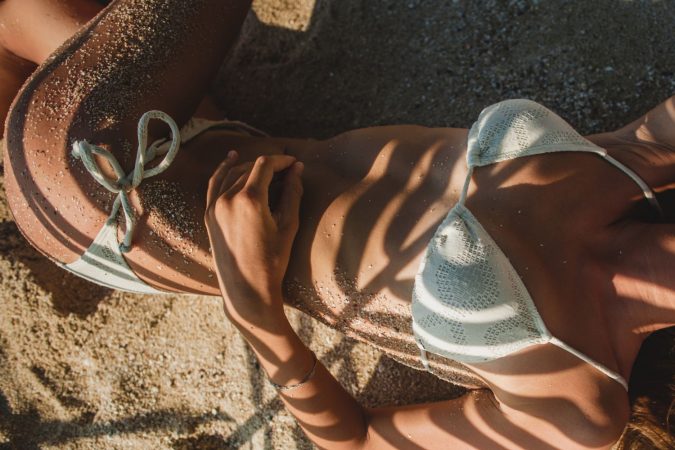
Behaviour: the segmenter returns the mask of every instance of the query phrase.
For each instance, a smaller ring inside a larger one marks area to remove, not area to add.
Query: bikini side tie
[[[86,141],[77,141],[73,144],[72,155],[76,158],[81,160],[87,170],[97,182],[111,192],[117,195],[108,221],[116,221],[120,205],[125,215],[125,234],[119,250],[124,253],[130,251],[135,225],[135,215],[127,194],[138,187],[143,180],[160,174],[170,166],[179,150],[181,141],[179,128],[173,119],[167,114],[161,111],[153,110],[147,112],[140,118],[137,131],[138,145],[134,169],[131,173],[125,174],[120,164],[111,152],[99,146],[91,144]],[[153,119],[161,120],[171,128],[171,146],[166,150],[157,148],[166,140],[158,140],[147,147],[148,131],[148,122]],[[115,173],[116,179],[107,178],[93,155],[103,156]],[[162,154],[166,155],[157,166],[146,170],[144,166]]]

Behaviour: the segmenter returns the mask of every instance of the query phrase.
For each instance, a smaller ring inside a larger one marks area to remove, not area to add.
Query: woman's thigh
[[[91,22],[37,70],[18,95],[8,119],[5,159],[6,185],[9,202],[17,223],[28,239],[47,256],[61,263],[72,263],[88,248],[110,214],[115,195],[103,188],[71,153],[73,142],[85,140],[105,148],[117,159],[126,173],[134,166],[137,143],[137,123],[142,113],[154,109],[164,110],[180,124],[185,122],[194,112],[245,16],[249,2],[204,1],[194,5],[176,0],[118,0]],[[151,127],[149,140],[168,134],[165,129]],[[104,175],[115,178],[109,166],[99,160]],[[141,220],[143,207],[136,202]]]

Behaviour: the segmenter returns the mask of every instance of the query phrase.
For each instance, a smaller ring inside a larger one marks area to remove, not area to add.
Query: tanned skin
[[[195,227],[186,250],[172,234],[175,226],[150,212],[143,201],[152,188],[145,185],[130,195],[139,217],[133,250],[126,255],[133,270],[150,285],[170,291],[224,295],[227,314],[246,336],[275,383],[289,385],[302,379],[314,360],[287,325],[280,308],[282,300],[293,302],[309,313],[390,353],[398,351],[377,339],[377,331],[389,331],[372,316],[370,333],[360,328],[336,298],[356,292],[382,299],[408,321],[413,276],[434,229],[456,202],[465,176],[466,129],[395,126],[354,130],[327,140],[255,138],[227,132],[210,132],[183,147],[172,167],[161,176],[190,202],[187,222],[208,225]],[[250,7],[248,0],[194,1],[188,11],[180,0],[118,0],[78,32],[79,21],[56,20],[50,24],[67,29],[60,36],[76,35],[43,64],[53,50],[36,30],[26,27],[23,50],[7,41],[3,48],[23,69],[11,69],[5,94],[16,87],[36,63],[42,63],[16,98],[6,124],[5,176],[8,198],[17,223],[29,241],[49,257],[65,264],[76,260],[91,243],[109,214],[112,199],[69,154],[72,141],[82,138],[108,147],[128,171],[133,164],[136,124],[143,111],[160,108],[182,125],[194,114]],[[638,173],[663,200],[666,218],[657,220],[643,206],[642,193],[628,177],[596,156],[572,153],[532,156],[476,169],[466,204],[512,261],[552,334],[628,379],[642,340],[655,330],[675,324],[675,282],[670,274],[675,250],[675,235],[667,195],[675,180],[675,97],[618,131],[586,137]],[[407,448],[527,448],[608,448],[620,435],[629,413],[627,394],[620,385],[572,355],[552,345],[541,345],[471,368],[490,387],[451,401],[397,408],[364,411],[320,365],[309,383],[282,398],[313,441],[322,447]],[[124,19],[151,10],[176,30],[138,29]],[[51,7],[61,2],[6,0],[0,4],[0,20],[32,5]],[[108,67],[110,51],[119,52],[117,73],[92,84],[81,80]],[[276,211],[269,211],[264,194],[270,190],[286,199]],[[207,208],[208,180],[232,149],[238,154],[218,170]],[[131,37],[142,44],[143,58],[128,50]],[[284,182],[270,186],[272,174],[284,171]],[[152,136],[160,137],[167,132],[158,126]],[[306,287],[294,295],[290,285]],[[249,245],[265,240],[267,248]],[[224,197],[222,209],[212,207]],[[412,342],[404,332],[401,341]]]

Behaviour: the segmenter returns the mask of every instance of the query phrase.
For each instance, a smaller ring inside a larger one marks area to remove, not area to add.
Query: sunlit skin
[[[379,329],[410,344],[410,332],[390,330],[374,313],[366,330],[341,298],[365,294],[383,297],[408,323],[413,274],[437,225],[456,202],[465,177],[466,129],[395,126],[354,130],[327,140],[255,138],[224,131],[207,133],[182,148],[176,161],[160,178],[176,184],[189,207],[184,218],[194,230],[186,251],[173,250],[181,247],[164,215],[151,215],[141,207],[146,186],[131,194],[139,219],[133,250],[125,256],[135,272],[146,282],[161,289],[218,295],[224,289],[226,312],[249,341],[272,379],[280,385],[300,381],[312,365],[312,357],[289,327],[281,309],[282,298],[352,334],[390,352],[396,351],[367,333]],[[621,172],[594,155],[567,153],[528,157],[476,169],[466,204],[512,261],[552,334],[627,378],[641,344],[648,333],[675,323],[675,282],[670,274],[675,246],[670,197],[675,159],[675,98],[670,98],[640,119],[615,132],[587,137],[638,173],[661,198],[667,218],[655,224],[637,186]],[[102,46],[120,46],[131,30],[110,18],[114,12],[142,2],[121,0],[114,3],[75,40],[57,52],[57,58],[41,66],[17,98],[6,125],[5,180],[8,198],[18,226],[30,242],[52,259],[66,263],[76,260],[87,248],[109,214],[112,199],[68,154],[74,138],[106,144],[129,170],[136,144],[135,129],[139,115],[150,109],[162,109],[183,125],[195,112],[244,18],[249,1],[196,1],[180,18],[185,38],[171,44],[171,55],[181,65],[160,64],[141,77],[121,52],[118,78],[82,87],[94,99],[110,82],[121,100],[127,93],[121,79],[133,79],[134,103],[121,107],[102,101],[96,108],[112,117],[113,128],[92,128],[87,103],[72,102],[73,81],[97,70],[106,59]],[[491,362],[471,367],[490,387],[451,401],[370,411],[360,407],[320,364],[309,384],[282,396],[311,439],[321,447],[414,448],[492,448],[607,448],[618,438],[630,412],[625,389],[592,367],[553,345],[539,345]],[[20,82],[56,48],[54,36],[70,37],[98,8],[87,1],[7,0],[0,3],[0,20],[17,24],[28,7],[54,19],[40,27],[24,26],[19,46],[16,33],[0,36],[4,52],[12,61],[3,66],[8,82],[0,86],[0,98],[13,98]],[[210,245],[204,222],[209,179],[232,149],[238,155],[220,168],[220,174],[238,170],[227,211],[207,222],[212,233],[238,233],[239,248],[225,238]],[[246,203],[238,201],[254,161],[264,174],[287,169],[269,190],[274,194],[295,196],[284,212],[297,220],[297,232],[276,233],[277,216],[270,216],[261,194],[269,189],[269,176],[254,177],[258,193]],[[147,61],[164,51],[161,33],[138,31],[144,40]],[[265,237],[278,258],[261,258],[259,246],[245,246]],[[203,105],[198,115],[214,117],[215,111]],[[165,1],[178,9],[180,1]],[[259,261],[276,261],[270,267]]]

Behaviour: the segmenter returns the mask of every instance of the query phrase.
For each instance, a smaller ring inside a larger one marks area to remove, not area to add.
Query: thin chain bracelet
[[[302,386],[308,382],[313,376],[315,372],[318,360],[315,353],[311,352],[314,360],[313,365],[311,369],[303,378],[299,383],[291,385],[281,385],[274,383],[270,378],[270,383],[279,391],[286,391],[294,389]]]

